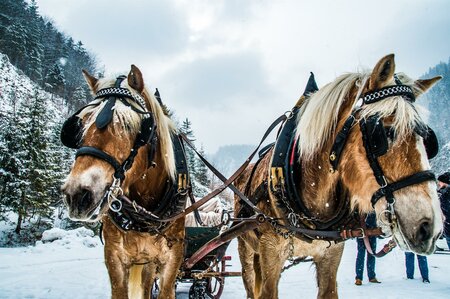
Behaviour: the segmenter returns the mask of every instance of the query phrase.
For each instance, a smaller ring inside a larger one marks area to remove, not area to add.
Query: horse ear
[[[414,82],[414,86],[417,88],[414,88],[414,93],[416,97],[418,97],[424,93],[434,85],[442,79],[442,76],[436,76],[436,77],[428,79],[422,79],[424,80],[419,79]]]
[[[387,85],[388,81],[393,77],[395,71],[395,67],[394,54],[389,54],[381,59],[374,68],[370,77],[369,86],[369,90],[371,91],[379,89]]]
[[[130,72],[128,75],[128,85],[139,92],[140,93],[143,91],[144,87],[144,83],[141,71],[133,64],[132,63]]]
[[[98,79],[91,75],[84,69],[83,68],[82,72],[85,79],[88,85],[91,90],[91,91],[95,93],[96,90],[95,90]]]

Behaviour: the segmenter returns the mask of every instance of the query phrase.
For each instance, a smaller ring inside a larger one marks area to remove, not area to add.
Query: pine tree
[[[42,82],[43,76],[42,69],[42,61],[44,53],[44,47],[41,42],[42,33],[41,29],[44,25],[42,18],[38,15],[37,8],[38,10],[35,0],[31,0],[30,4],[27,10],[26,21],[28,30],[27,35],[27,44],[26,42],[27,50],[26,57],[25,72],[30,78],[36,82]]]
[[[24,222],[28,219],[34,217],[45,222],[49,222],[52,214],[52,205],[53,201],[51,197],[49,185],[53,179],[50,172],[51,164],[51,157],[48,153],[49,133],[49,128],[48,124],[50,120],[45,99],[41,96],[37,94],[28,100],[20,103],[15,119],[11,126],[14,131],[7,132],[7,154],[2,160],[2,166],[9,175],[5,187],[5,192],[2,197],[5,208],[18,214],[18,219],[15,232],[20,234]]]
[[[0,158],[0,167],[2,170],[2,188],[0,196],[0,203],[2,213],[9,211],[13,211],[19,215],[18,225],[15,232],[20,233],[22,223],[24,216],[25,194],[28,183],[24,174],[24,170],[27,157],[25,152],[23,150],[23,137],[22,126],[18,123],[20,122],[19,113],[16,115],[8,115],[5,123],[2,122],[2,136],[4,151],[2,151]]]
[[[72,102],[75,107],[79,107],[87,104],[88,98],[85,88],[82,86],[78,86],[73,93],[72,98]]]
[[[185,149],[186,156],[188,167],[190,174],[191,178],[197,179],[196,178],[196,166],[197,166],[195,153],[194,152],[189,146],[186,146]],[[195,141],[195,137],[193,131],[191,127],[192,124],[187,117],[183,122],[180,128],[180,130],[183,134],[187,136],[193,145]]]
[[[197,180],[200,184],[204,186],[209,187],[211,182],[210,179],[209,171],[205,164],[199,159],[197,159],[196,174]],[[202,145],[199,151],[199,152],[204,158],[205,154],[205,153],[203,145]]]
[[[46,90],[61,96],[64,94],[64,91],[66,83],[65,77],[61,67],[59,63],[55,63],[52,69],[50,70],[45,79],[46,86]]]

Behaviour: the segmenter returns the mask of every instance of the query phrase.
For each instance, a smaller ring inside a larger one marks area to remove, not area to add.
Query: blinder
[[[82,142],[83,127],[81,118],[77,115],[88,106],[85,106],[79,110],[67,119],[63,124],[60,136],[61,141],[64,146],[74,149],[78,149]]]
[[[437,137],[434,131],[428,126],[426,126],[426,128],[418,132],[417,132],[423,139],[424,144],[428,158],[429,159],[431,159],[435,157],[438,153],[439,149],[439,145]]]
[[[395,130],[391,127],[384,127],[381,119],[376,115],[368,118],[366,122],[366,126],[367,130],[369,147],[373,155],[379,157],[387,153],[389,145],[388,138],[392,140],[395,139]],[[437,155],[439,148],[438,140],[434,131],[428,126],[422,127],[416,127],[415,131],[418,135],[422,137],[426,151],[428,159],[432,159]]]
[[[374,156],[378,157],[382,156],[387,153],[389,145],[387,135],[381,119],[376,115],[369,117],[366,121],[366,132],[368,136],[367,140],[370,151]]]

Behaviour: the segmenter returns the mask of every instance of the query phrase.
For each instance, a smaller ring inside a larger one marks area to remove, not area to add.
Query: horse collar
[[[271,164],[269,185],[273,193],[279,201],[280,205],[285,208],[287,221],[294,227],[304,226],[312,229],[325,230],[337,225],[341,222],[346,213],[345,204],[345,200],[340,205],[337,215],[331,219],[325,222],[318,219],[312,213],[306,206],[297,189],[296,181],[300,181],[301,170],[298,161],[297,141],[295,137],[295,130],[298,114],[300,110],[299,107],[294,107],[291,116],[285,123],[277,139],[274,149]],[[339,189],[340,185],[336,186]],[[341,193],[340,189],[337,192]]]

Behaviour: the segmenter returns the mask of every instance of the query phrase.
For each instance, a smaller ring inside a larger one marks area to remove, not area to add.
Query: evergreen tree
[[[42,70],[42,61],[44,53],[44,47],[41,42],[42,33],[41,30],[44,24],[42,18],[38,14],[37,9],[37,5],[35,0],[31,0],[30,6],[27,10],[26,18],[28,31],[26,44],[27,48],[25,70],[26,74],[33,80],[36,82],[42,82],[43,77]]]
[[[82,86],[80,86],[76,88],[73,94],[72,99],[73,105],[76,107],[82,106],[87,104],[88,98],[85,88]]]
[[[448,63],[441,62],[434,67],[429,69],[428,73],[423,76],[425,78],[429,78],[440,75],[444,78],[429,90],[426,95],[429,100],[429,107],[430,113],[429,124],[436,132],[440,142],[440,144],[445,144],[450,141],[450,107],[448,103],[450,102],[450,58]]]
[[[200,159],[197,159],[197,163],[196,170],[197,181],[202,185],[208,187],[210,186],[211,182],[208,168],[206,166]],[[203,145],[202,145],[199,151],[199,153],[203,156],[205,156],[205,153]]]
[[[49,125],[50,118],[47,110],[46,100],[37,94],[27,101],[20,102],[16,117],[11,121],[11,129],[7,129],[5,147],[7,150],[1,161],[1,166],[6,174],[4,188],[2,195],[2,204],[5,210],[12,211],[18,215],[18,219],[15,232],[20,235],[24,221],[32,217],[37,217],[40,225],[41,219],[47,222],[51,219],[52,214],[52,210],[51,206],[54,201],[51,197],[51,184],[53,180],[51,169],[51,156],[48,152],[49,134]]]
[[[64,74],[59,63],[55,63],[52,69],[50,70],[45,79],[46,86],[46,90],[61,96],[65,93],[64,92],[66,82]]]
[[[197,166],[195,153],[194,152],[189,146],[186,146],[185,149],[186,156],[188,167],[190,174],[191,178],[197,179],[196,178],[196,166]],[[192,124],[187,117],[182,123],[181,128],[180,126],[180,131],[187,136],[190,141],[194,144],[195,140],[195,137],[193,131],[191,127]]]
[[[2,152],[0,158],[0,168],[2,171],[2,188],[0,196],[0,203],[2,212],[12,211],[17,213],[19,217],[18,225],[15,232],[20,233],[22,223],[24,216],[25,199],[26,189],[29,184],[24,174],[26,159],[26,153],[23,149],[23,137],[22,126],[19,124],[20,120],[18,114],[16,115],[7,116],[6,122],[2,124],[2,139],[4,143]]]

